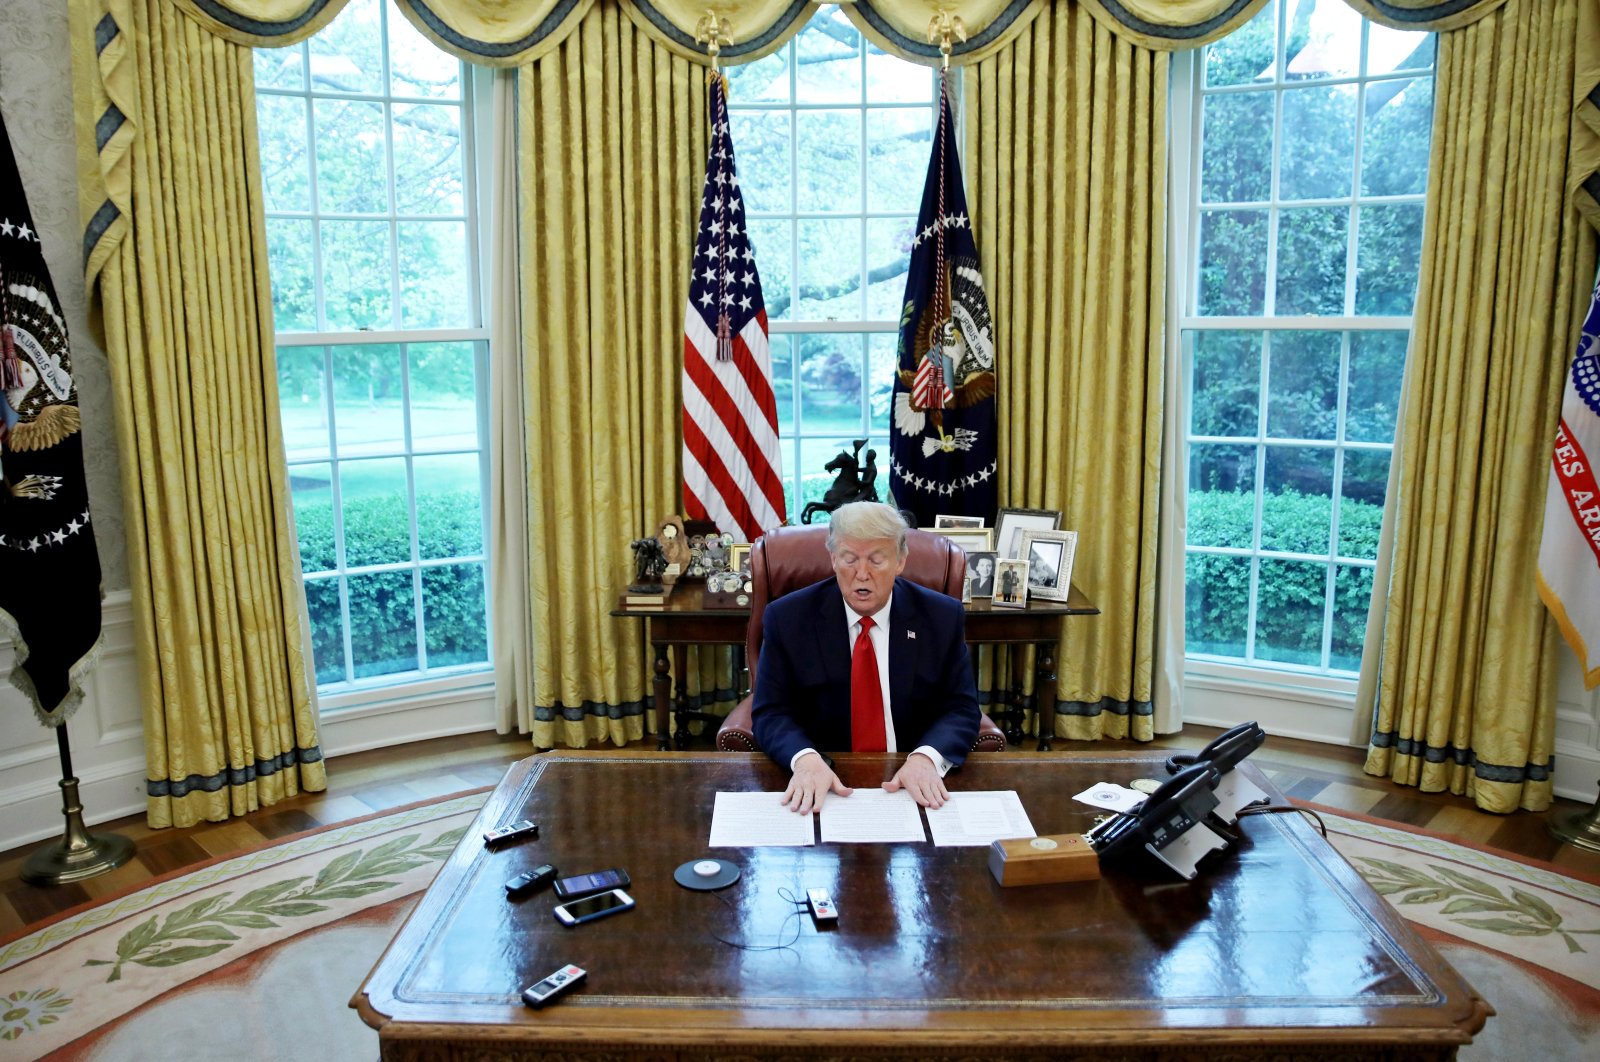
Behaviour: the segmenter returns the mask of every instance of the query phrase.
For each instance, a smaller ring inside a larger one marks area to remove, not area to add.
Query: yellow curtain
[[[1577,0],[1515,0],[1472,26],[1440,36],[1434,126],[1420,280],[1403,403],[1394,567],[1385,618],[1377,716],[1366,770],[1427,791],[1466,793],[1487,811],[1541,810],[1550,804],[1557,638],[1533,589],[1549,457],[1561,390],[1595,265],[1595,234],[1568,199],[1566,185],[1574,154],[1571,89],[1578,50],[1600,47],[1593,35],[1579,42]]]
[[[615,0],[600,0],[557,50],[520,71],[522,306],[534,655],[534,743],[543,747],[641,739],[649,688],[639,622],[608,617],[633,572],[627,544],[679,508],[680,365],[688,276],[707,138],[705,70],[657,45],[624,16]]]
[[[1155,617],[1157,514],[1161,439],[1168,56],[1120,40],[1077,4],[1054,4],[1032,21],[1009,48],[967,69],[965,116],[973,223],[996,321],[1002,505],[1062,510],[1062,527],[1080,531],[1073,579],[1104,611],[1099,617],[1069,619],[1058,662],[1057,737],[1153,737],[1151,679]]]
[[[278,408],[250,51],[213,37],[166,0],[73,0],[71,9],[80,159],[90,289],[111,366],[146,734],[148,817],[152,827],[219,820],[326,784],[306,659],[307,640]]]

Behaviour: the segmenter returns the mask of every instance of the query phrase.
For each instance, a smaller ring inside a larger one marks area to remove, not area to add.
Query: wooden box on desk
[[[1100,875],[1097,855],[1081,833],[1022,839],[995,840],[991,845],[988,862],[992,874],[1001,886],[1017,886],[1098,879]]]

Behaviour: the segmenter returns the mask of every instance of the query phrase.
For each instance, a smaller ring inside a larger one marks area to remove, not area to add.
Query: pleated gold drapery
[[[326,784],[308,670],[298,561],[280,431],[250,51],[213,37],[166,0],[72,0],[71,16],[88,286],[111,366],[145,729],[149,823],[157,827],[223,819]]]
[[[1157,510],[1161,440],[1168,56],[1120,40],[1077,4],[1054,4],[1037,16],[1006,50],[967,69],[965,119],[972,219],[995,318],[1000,433],[1001,500],[1008,505],[1062,510],[1062,527],[1080,530],[1073,580],[1103,608],[1100,617],[1068,619],[1058,665],[1058,737],[1151,737],[1151,672],[1155,617]]]
[[[583,745],[594,739],[621,743],[643,737],[647,685],[638,623],[607,616],[632,573],[625,544],[678,508],[679,375],[688,277],[707,139],[705,70],[663,49],[625,17],[614,0],[600,0],[558,50],[520,71],[523,334],[527,431],[536,746]]]
[[[1566,193],[1573,157],[1571,92],[1576,54],[1600,49],[1600,40],[1577,36],[1579,0],[1514,0],[1488,17],[1439,38],[1435,115],[1421,271],[1403,402],[1394,566],[1385,619],[1377,714],[1366,770],[1427,790],[1466,793],[1487,811],[1541,810],[1550,804],[1557,640],[1533,589],[1549,457],[1563,380],[1594,271],[1596,240]]]

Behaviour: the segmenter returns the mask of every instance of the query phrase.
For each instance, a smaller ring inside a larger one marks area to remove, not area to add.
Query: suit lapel
[[[843,597],[836,583],[831,581],[822,588],[821,621],[813,632],[816,642],[816,659],[821,661],[828,684],[841,684],[845,692],[845,713],[849,711],[851,652]]]
[[[910,752],[903,745],[902,735],[912,732],[910,695],[911,677],[917,673],[921,613],[916,607],[912,593],[903,579],[897,579],[890,617],[888,676],[891,713],[894,723],[900,752]]]

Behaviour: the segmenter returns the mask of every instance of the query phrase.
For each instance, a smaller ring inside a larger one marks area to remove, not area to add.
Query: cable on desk
[[[710,932],[712,938],[725,945],[747,951],[756,952],[787,950],[799,957],[793,946],[801,937],[800,919],[810,907],[806,900],[797,900],[787,887],[782,887],[777,890],[779,896],[796,907],[785,919],[778,930],[779,943],[770,945],[753,945],[727,939],[714,932]],[[796,919],[794,938],[787,941],[781,940],[791,919]],[[733,904],[719,892],[711,892],[715,897],[731,910],[736,910]]]
[[[1327,835],[1327,829],[1325,823],[1317,812],[1311,809],[1292,805],[1265,805],[1242,808],[1238,813],[1238,817],[1264,814],[1297,812],[1314,820],[1316,826],[1321,836],[1325,839]]]

